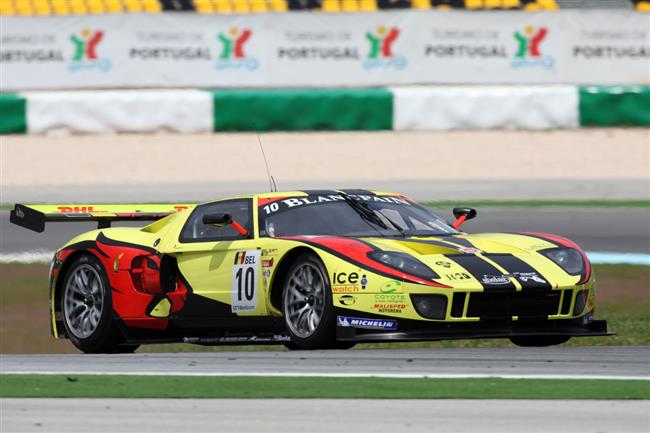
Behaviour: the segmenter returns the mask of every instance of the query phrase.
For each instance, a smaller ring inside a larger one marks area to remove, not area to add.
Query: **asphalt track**
[[[565,432],[580,433],[606,432],[647,433],[650,425],[648,401],[528,400],[362,400],[235,399],[229,400],[215,399],[75,399],[1,399],[2,417],[0,428],[1,432],[130,432],[262,432],[285,433],[352,432],[394,433],[399,432],[489,432],[502,433]]]
[[[479,348],[396,350],[300,351],[141,353],[121,355],[0,355],[2,373],[128,374],[187,375],[268,375],[311,376],[454,377],[543,377],[650,378],[650,346],[625,346],[565,347],[559,346],[546,348]]]
[[[462,226],[470,233],[489,231],[541,231],[567,236],[589,251],[600,251],[650,253],[650,209],[645,208],[480,208],[478,217]],[[52,223],[47,226],[44,233],[34,233],[9,223],[9,211],[1,211],[0,216],[0,251],[4,253],[43,250],[52,251],[74,236],[87,230],[95,229],[96,225],[91,223],[78,223],[74,224]],[[438,211],[440,215],[450,220],[454,219],[450,209]]]

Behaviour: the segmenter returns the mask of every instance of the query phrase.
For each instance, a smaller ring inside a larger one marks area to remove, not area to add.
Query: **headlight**
[[[443,295],[411,295],[411,299],[414,306],[419,315],[426,318],[431,319],[444,320],[446,316],[447,302],[447,297]]]
[[[564,248],[554,248],[549,250],[539,251],[554,262],[569,274],[574,275],[580,274],[584,268],[584,261],[580,252],[574,249]]]
[[[408,254],[396,252],[385,252],[374,252],[368,253],[368,257],[387,266],[401,271],[407,274],[415,276],[423,279],[430,280],[440,278],[437,274],[424,264]]]

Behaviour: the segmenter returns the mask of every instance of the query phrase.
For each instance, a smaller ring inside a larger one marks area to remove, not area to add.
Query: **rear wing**
[[[14,208],[10,213],[10,222],[36,232],[44,232],[45,222],[81,222],[94,221],[98,222],[98,228],[108,228],[115,221],[152,221],[157,220],[179,211],[195,206],[195,204],[51,204],[47,205],[21,204],[16,204]]]

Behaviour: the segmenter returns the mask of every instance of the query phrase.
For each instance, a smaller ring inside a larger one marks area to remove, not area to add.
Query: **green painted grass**
[[[448,399],[452,398],[473,399],[650,399],[650,382],[638,380],[604,380],[498,379],[390,379],[386,378],[242,377],[125,376],[115,375],[102,376],[84,375],[0,375],[0,397],[9,397],[174,398],[367,398],[378,399],[387,398]]]

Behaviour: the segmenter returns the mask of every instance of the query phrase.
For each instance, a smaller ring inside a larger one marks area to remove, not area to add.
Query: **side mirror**
[[[231,224],[233,220],[231,215],[226,213],[216,213],[212,214],[207,214],[203,216],[202,220],[203,224],[210,225],[222,226],[226,225]]]
[[[472,219],[477,216],[477,211],[472,208],[454,208],[453,213],[456,218],[456,220],[453,225],[454,229],[459,229],[464,222],[468,220]]]
[[[231,214],[223,213],[215,213],[213,214],[207,214],[203,216],[202,220],[203,224],[207,225],[211,225],[219,227],[230,225],[238,232],[245,237],[249,237],[249,234],[247,230],[233,219]]]

